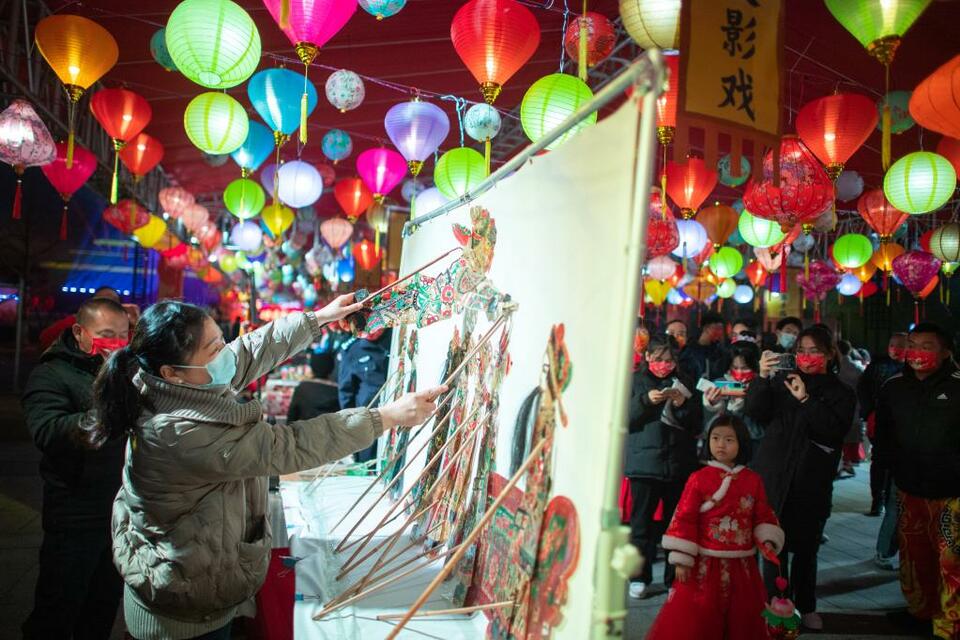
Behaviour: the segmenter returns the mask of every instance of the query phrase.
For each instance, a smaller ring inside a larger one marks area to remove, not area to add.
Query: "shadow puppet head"
[[[577,567],[579,556],[579,525],[578,516],[572,501],[563,496],[555,496],[549,503],[544,514],[535,575],[531,585],[527,631],[528,640],[551,637],[552,629],[560,625],[563,620],[561,611],[567,600],[569,581]]]

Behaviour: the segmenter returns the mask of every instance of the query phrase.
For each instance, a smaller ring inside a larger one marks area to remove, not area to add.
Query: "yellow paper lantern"
[[[261,213],[261,219],[274,238],[278,238],[294,223],[295,215],[291,209],[281,204],[275,202],[264,208]]]
[[[151,214],[149,220],[146,225],[134,230],[133,233],[140,245],[146,248],[151,248],[158,244],[163,237],[167,229],[166,225],[162,218]]]
[[[656,307],[663,303],[672,287],[669,282],[663,282],[652,279],[647,279],[644,283],[644,289],[647,296]]]
[[[633,39],[643,48],[677,49],[679,44],[681,0],[620,0],[619,9],[624,28]]]

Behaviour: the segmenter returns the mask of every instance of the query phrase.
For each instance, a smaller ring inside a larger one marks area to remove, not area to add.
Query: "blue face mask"
[[[230,348],[222,348],[212,361],[203,366],[189,365],[177,365],[177,368],[183,368],[206,369],[211,378],[209,383],[195,386],[206,388],[229,385],[236,374],[237,368],[237,362],[236,355]]]
[[[797,339],[797,335],[790,333],[781,333],[778,338],[778,342],[781,347],[785,349],[789,349],[793,347]]]

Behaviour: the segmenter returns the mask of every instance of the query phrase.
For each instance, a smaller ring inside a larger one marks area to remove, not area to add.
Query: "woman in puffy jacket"
[[[643,598],[652,580],[652,565],[656,557],[656,548],[664,529],[672,517],[687,479],[699,466],[697,458],[697,439],[702,429],[702,398],[693,381],[677,368],[679,345],[669,334],[651,337],[639,369],[634,373],[629,415],[629,432],[625,455],[625,474],[630,481],[633,504],[631,519],[631,541],[641,552],[645,559],[641,575],[630,583],[630,597]],[[669,586],[673,579],[674,571],[671,564],[665,568],[665,583]],[[660,501],[663,505],[661,522],[653,520]]]
[[[839,355],[829,333],[822,328],[811,327],[799,333],[796,352],[797,371],[784,371],[776,368],[781,355],[768,351],[763,353],[760,362],[760,375],[748,388],[743,413],[764,427],[764,435],[752,467],[763,478],[769,502],[776,512],[786,535],[786,545],[780,556],[784,576],[789,573],[795,604],[803,616],[803,624],[811,630],[821,630],[822,622],[816,612],[817,557],[823,526],[830,513],[833,481],[840,458],[844,439],[855,414],[856,398],[854,391],[841,382],[833,372]],[[777,572],[769,563],[765,563],[765,576],[771,593]],[[788,553],[793,555],[788,570]]]
[[[419,424],[433,412],[440,388],[408,395],[379,409],[354,409],[275,427],[263,421],[259,401],[241,402],[237,392],[319,338],[322,324],[341,319],[358,308],[351,295],[339,297],[321,311],[293,314],[225,344],[220,327],[202,308],[170,300],[153,305],[142,315],[130,345],[115,352],[100,372],[93,390],[99,421],[88,434],[94,448],[112,434],[129,434],[121,488],[114,503],[112,526],[114,560],[124,580],[124,615],[129,632],[138,640],[180,640],[190,638],[228,638],[234,616],[252,614],[252,599],[263,583],[270,558],[271,534],[267,510],[267,477],[312,468],[369,446],[385,429]]]

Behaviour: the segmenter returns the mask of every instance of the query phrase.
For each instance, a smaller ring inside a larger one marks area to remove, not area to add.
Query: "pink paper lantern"
[[[195,203],[195,199],[193,195],[184,189],[179,187],[169,187],[159,190],[158,199],[163,211],[167,213],[170,218],[177,219],[181,217],[186,209]]]
[[[320,225],[320,233],[326,243],[335,251],[339,250],[352,236],[354,227],[350,222],[342,218],[332,218],[327,220]]]
[[[343,28],[355,12],[358,6],[356,0],[264,0],[267,9],[291,43],[298,48],[298,55],[303,59],[302,49],[307,49],[307,53],[312,53],[311,63],[318,49],[325,45],[331,38]]]
[[[893,260],[892,265],[894,274],[907,290],[911,292],[914,296],[918,296],[938,272],[942,264],[940,260],[930,253],[914,250],[902,254]]]
[[[201,229],[209,220],[209,211],[201,205],[194,204],[187,207],[184,211],[181,220],[185,227],[192,232]]]
[[[364,151],[357,158],[356,166],[359,175],[376,200],[380,201],[402,181],[407,171],[407,164],[405,159],[399,152],[384,148],[377,148]]]
[[[760,265],[768,272],[776,272],[781,266],[785,256],[784,250],[776,250],[776,248],[760,248],[754,247],[753,251]]]
[[[841,276],[832,266],[821,260],[817,260],[809,263],[809,276],[801,272],[797,277],[797,281],[803,292],[805,297],[811,300],[821,300],[825,298],[826,294],[834,288],[840,282]]]

